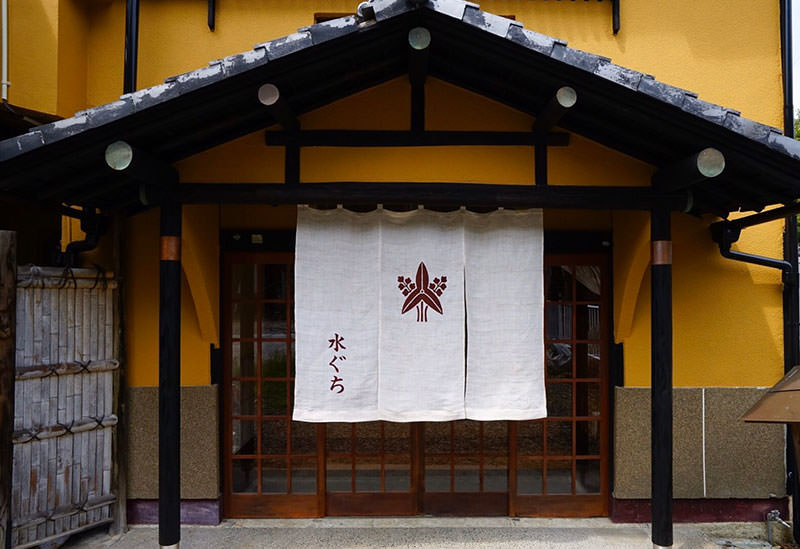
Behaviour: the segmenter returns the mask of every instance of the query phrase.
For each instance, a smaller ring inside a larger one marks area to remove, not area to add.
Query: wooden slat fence
[[[112,520],[112,506],[117,502],[112,487],[112,438],[117,421],[114,385],[118,363],[116,359],[114,294],[118,285],[112,276],[89,269],[67,270],[30,266],[18,268],[17,277],[17,303],[12,494],[11,506],[13,547],[30,547]]]

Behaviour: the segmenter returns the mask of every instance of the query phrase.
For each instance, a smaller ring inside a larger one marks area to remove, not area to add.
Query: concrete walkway
[[[348,518],[248,520],[227,520],[217,527],[189,526],[182,528],[182,548],[246,549],[255,548],[423,548],[484,548],[500,549],[523,548],[621,548],[652,548],[649,524],[614,524],[606,519],[525,519],[503,518],[446,518],[415,517],[411,518]],[[715,523],[711,524],[677,524],[674,531],[674,547],[690,549],[737,547],[744,549],[769,548],[764,523]],[[126,535],[110,537],[103,528],[74,536],[62,547],[69,548],[98,548],[133,549],[158,547],[157,527],[149,526],[134,526]]]

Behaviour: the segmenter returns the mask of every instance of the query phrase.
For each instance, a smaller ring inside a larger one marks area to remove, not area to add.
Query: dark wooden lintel
[[[265,131],[265,140],[267,145],[284,146],[296,139],[299,147],[404,147],[427,146],[535,146],[543,141],[530,132],[487,131],[425,131],[421,132],[381,130],[301,130],[295,134],[279,131]],[[562,132],[546,133],[545,142],[548,146],[569,146],[570,134]]]
[[[535,184],[538,186],[543,186],[548,184],[548,170],[547,163],[548,159],[547,152],[547,145],[538,145],[535,147],[534,156]]]
[[[401,204],[421,204],[433,207],[484,207],[582,209],[621,209],[648,210],[658,204],[675,211],[681,211],[686,207],[687,194],[683,192],[669,194],[652,192],[649,187],[614,187],[507,185],[455,183],[361,182],[328,182],[324,183],[302,183],[298,185],[287,185],[279,183],[183,183],[175,187],[175,200],[186,204],[223,203],[301,204],[342,203],[350,205]]]

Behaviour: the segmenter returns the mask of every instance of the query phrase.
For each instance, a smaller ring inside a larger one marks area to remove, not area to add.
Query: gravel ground
[[[227,520],[217,527],[187,526],[182,529],[181,546],[185,548],[329,548],[495,548],[499,549],[526,548],[556,549],[601,547],[605,549],[618,548],[622,549],[652,547],[649,524],[613,524],[605,519],[424,518],[341,519],[335,518],[296,520]],[[763,523],[717,523],[713,524],[678,524],[674,531],[674,548],[693,549],[735,547],[750,549],[769,548]],[[157,528],[150,526],[135,526],[123,536],[109,536],[104,528],[73,536],[63,548],[94,548],[135,549],[158,546]]]

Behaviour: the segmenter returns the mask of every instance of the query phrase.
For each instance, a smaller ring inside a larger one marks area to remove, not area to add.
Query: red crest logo
[[[401,314],[404,314],[412,309],[416,308],[416,322],[427,322],[427,312],[429,307],[443,316],[443,310],[439,298],[447,288],[447,276],[441,276],[429,281],[429,274],[424,262],[420,262],[415,277],[415,281],[401,275],[397,277],[398,287],[406,298],[403,304]]]

